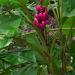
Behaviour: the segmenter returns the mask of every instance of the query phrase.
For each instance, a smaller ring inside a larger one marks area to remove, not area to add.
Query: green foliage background
[[[42,38],[40,31],[37,28],[32,25],[33,24],[32,22],[34,17],[33,16],[35,12],[35,10],[34,6],[38,4],[39,2],[40,1],[32,0],[33,1],[29,2],[31,0],[0,0],[0,75],[48,75],[48,68],[46,62],[46,57],[43,53],[46,49],[44,41],[39,39],[39,38],[43,39]],[[72,30],[72,28],[75,28],[75,0],[62,0],[62,8],[61,13],[62,17],[62,31],[64,35],[63,35],[62,39],[60,39],[59,38],[60,36],[58,32],[57,32],[52,36],[53,38],[49,37],[50,41],[53,41],[54,38],[57,39],[59,39],[61,41],[63,41],[63,46],[66,50],[65,54],[66,53],[67,54],[65,58],[66,59],[67,57],[66,65],[70,64],[73,69],[73,70],[66,72],[67,75],[75,75],[75,29]],[[55,72],[57,72],[56,75],[60,75],[61,63],[62,65],[61,60],[60,54],[62,47],[62,46],[55,43],[52,42],[49,44],[53,46],[51,47],[49,45],[49,50],[51,50],[52,55],[53,59],[52,63],[55,65],[53,65],[55,68]],[[58,2],[58,0],[47,0],[51,3],[50,5],[50,9],[54,9],[53,5],[54,6],[55,4],[57,9],[58,6],[56,5]],[[28,27],[35,30],[35,32],[23,32],[22,29],[23,26]],[[44,0],[43,5],[46,6],[47,6],[47,1],[45,0]],[[52,1],[55,1],[55,3],[50,2]],[[67,47],[66,49],[65,45],[66,43]],[[45,56],[40,56],[43,55]],[[53,43],[53,45],[51,44]],[[69,29],[66,29],[67,28]]]

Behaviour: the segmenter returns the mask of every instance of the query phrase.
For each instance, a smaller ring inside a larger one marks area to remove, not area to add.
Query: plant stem
[[[52,58],[50,54],[46,52],[44,52],[47,63],[49,74],[54,75],[55,75],[53,66],[52,62]]]
[[[59,12],[56,12],[54,8],[52,6],[50,2],[49,3],[50,7],[51,7],[55,17],[57,21],[57,24],[59,22],[57,13]],[[57,11],[57,8],[56,9]]]
[[[61,28],[61,31],[62,30],[75,30],[75,28]],[[56,28],[52,29],[48,29],[51,31],[59,31],[60,29],[60,28]]]
[[[40,32],[40,30],[38,35],[40,36],[42,43],[43,47],[44,45],[43,55],[44,61],[45,59],[48,67],[48,70],[50,74],[55,75],[54,72],[54,70],[52,62],[52,57],[49,52],[47,44],[46,45],[47,41],[46,38],[47,38],[45,34],[43,33],[45,32]]]
[[[62,66],[61,71],[61,75],[65,75],[65,51],[63,41],[62,26],[62,0],[58,0],[58,6],[59,18],[59,32],[61,43],[62,48],[61,49],[61,56]]]

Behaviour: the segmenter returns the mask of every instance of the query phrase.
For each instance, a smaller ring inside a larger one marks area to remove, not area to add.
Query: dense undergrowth
[[[75,0],[0,0],[0,75],[75,75]]]

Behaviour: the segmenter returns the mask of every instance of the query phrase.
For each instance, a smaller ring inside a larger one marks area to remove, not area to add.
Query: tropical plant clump
[[[0,75],[75,75],[75,0],[0,0]]]

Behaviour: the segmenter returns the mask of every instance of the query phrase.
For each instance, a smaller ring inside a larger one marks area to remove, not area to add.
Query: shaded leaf
[[[17,32],[18,34],[18,27],[20,26],[21,20],[18,16],[11,15],[13,16],[5,15],[0,15],[0,34],[6,35],[12,37],[10,36],[14,36]]]

